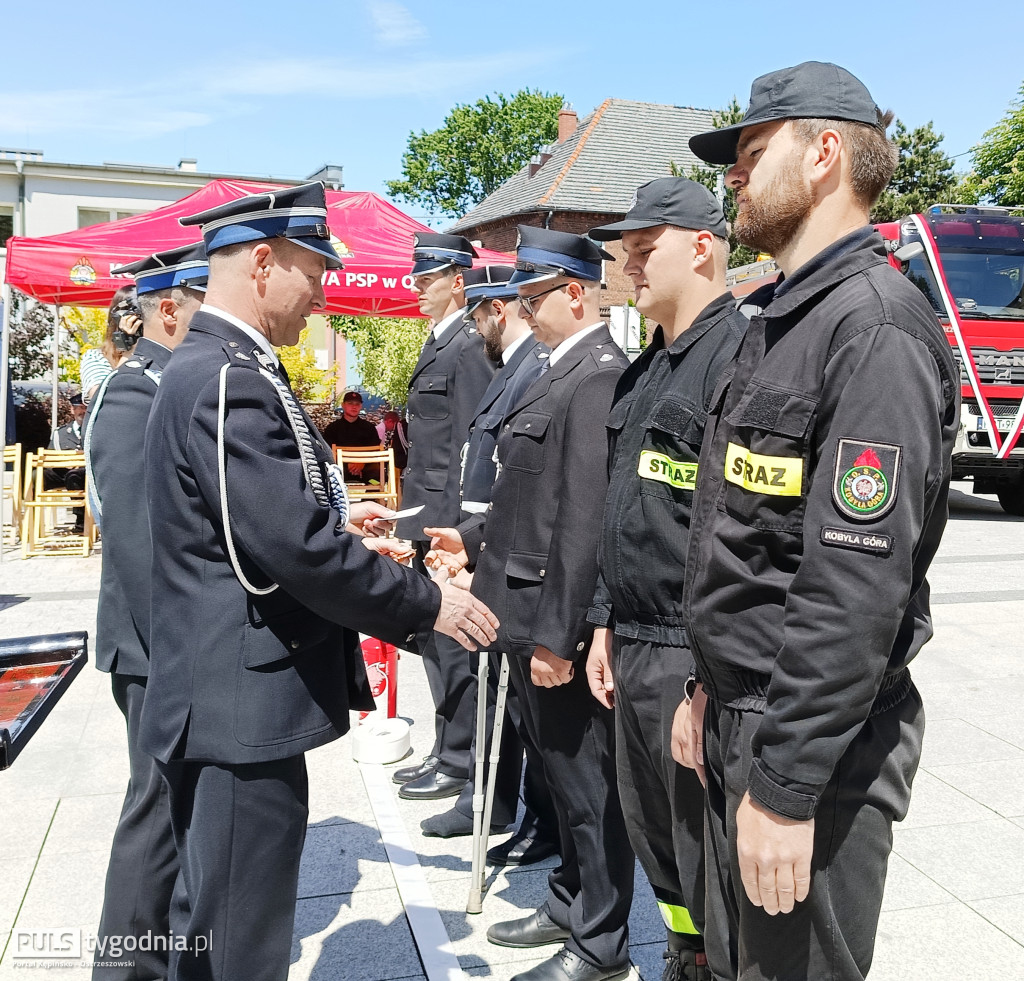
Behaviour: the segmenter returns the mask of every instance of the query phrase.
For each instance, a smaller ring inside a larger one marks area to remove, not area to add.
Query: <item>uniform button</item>
[[[529,423],[527,423],[525,427],[527,429],[531,428],[531,424]]]
[[[299,640],[292,640],[290,643],[290,647],[294,650],[299,648],[300,644]]]
[[[493,503],[489,503],[488,506],[488,511],[493,510]]]
[[[509,431],[510,427],[510,425],[506,424],[504,427],[504,431]]]
[[[486,542],[481,542],[480,547],[480,551],[481,551],[485,550],[486,546]]]
[[[415,633],[411,633],[407,636],[406,640],[406,644],[407,643],[411,644],[415,639]]]
[[[540,569],[539,572],[540,577],[544,577],[546,573],[546,569]]]
[[[577,644],[576,649],[579,653],[583,651],[585,646],[584,642],[581,642]]]
[[[238,348],[239,346],[237,342],[229,342],[229,347],[233,348]]]

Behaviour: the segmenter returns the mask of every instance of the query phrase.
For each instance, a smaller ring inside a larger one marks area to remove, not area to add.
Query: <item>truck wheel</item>
[[[1010,483],[1000,483],[997,487],[996,491],[999,502],[1003,510],[1010,515],[1019,516],[1024,516],[1024,480],[1019,478]]]

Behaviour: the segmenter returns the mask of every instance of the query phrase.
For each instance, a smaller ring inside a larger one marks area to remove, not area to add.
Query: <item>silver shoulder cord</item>
[[[114,378],[116,371],[112,371],[105,376],[91,404],[91,410],[88,423],[83,436],[83,450],[85,458],[86,480],[86,490],[89,506],[92,512],[95,523],[101,530],[102,512],[102,505],[94,478],[91,455],[91,446],[93,426],[102,404],[103,398],[110,381]],[[162,372],[146,369],[144,373],[159,387]]]
[[[327,485],[314,453],[312,439],[294,397],[285,384],[273,373],[261,368],[260,372],[273,386],[280,400],[295,436],[299,453],[308,482],[316,500],[323,507],[332,507],[340,513],[342,526],[348,522],[349,504],[343,477],[337,464],[327,465]],[[247,579],[238,562],[230,526],[226,476],[226,455],[224,439],[224,428],[226,416],[226,385],[227,371],[232,365],[228,362],[220,369],[217,433],[218,471],[222,522],[230,562],[239,581],[248,592],[254,595],[267,595],[280,587],[275,582],[264,588],[256,587]]]

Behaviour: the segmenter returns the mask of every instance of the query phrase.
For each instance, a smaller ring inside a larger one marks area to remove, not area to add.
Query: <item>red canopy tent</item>
[[[6,283],[43,303],[64,305],[105,306],[125,279],[110,276],[110,267],[198,240],[199,228],[179,226],[178,217],[194,214],[246,195],[279,189],[278,184],[218,179],[176,202],[144,214],[43,238],[12,237],[7,241]],[[326,273],[324,281],[328,313],[420,317],[409,274],[414,233],[432,231],[372,192],[327,191],[328,223],[345,269]],[[482,263],[511,263],[509,255],[480,249]]]

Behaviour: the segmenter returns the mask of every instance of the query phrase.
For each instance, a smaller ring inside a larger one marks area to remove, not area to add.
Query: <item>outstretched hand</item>
[[[454,578],[460,570],[468,565],[468,556],[463,543],[461,535],[457,529],[451,528],[432,528],[424,527],[424,533],[431,536],[431,547],[424,559],[425,564],[430,568],[435,570],[444,569],[450,577]]]
[[[449,583],[438,583],[441,594],[441,606],[433,629],[451,637],[467,650],[476,651],[480,645],[487,647],[493,644],[497,638],[496,629],[499,625],[497,619],[488,607],[466,590]]]

